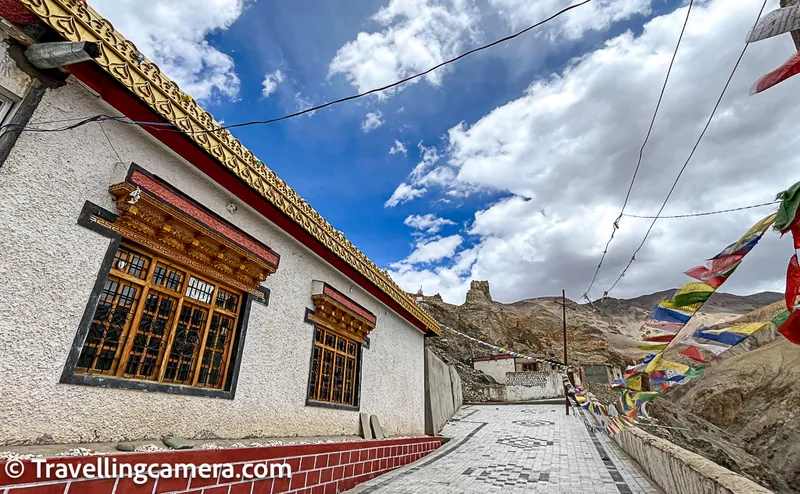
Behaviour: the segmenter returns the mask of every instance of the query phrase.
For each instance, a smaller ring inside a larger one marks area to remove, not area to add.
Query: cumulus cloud
[[[391,155],[402,153],[403,155],[407,155],[407,150],[403,143],[395,139],[394,141],[394,145],[390,148],[389,153]]]
[[[429,234],[436,234],[445,226],[457,224],[449,219],[437,217],[436,215],[430,213],[423,215],[410,215],[404,220],[404,224],[416,230]]]
[[[440,155],[438,150],[435,146],[425,147],[421,141],[417,146],[420,152],[420,161],[414,168],[404,182],[399,185],[385,204],[385,207],[393,207],[399,204],[424,195],[428,192],[428,187],[433,186],[441,187],[449,184],[453,184],[447,192],[451,195],[464,195],[475,188],[466,183],[454,184],[456,178],[454,168],[449,166],[439,166]]]
[[[649,12],[652,0],[597,0],[577,8],[558,18],[550,25],[546,25],[544,29],[550,36],[578,39],[588,30],[601,31],[606,29],[613,23],[627,19],[636,14],[645,14]],[[545,19],[569,5],[562,0],[539,0],[534,2],[527,0],[489,0],[490,6],[497,10],[512,28],[516,30],[522,27]]]
[[[265,98],[276,92],[279,84],[284,81],[285,77],[281,70],[277,70],[273,72],[266,75],[262,83],[262,96]]]
[[[457,249],[463,241],[463,237],[459,235],[451,235],[453,236],[431,239],[423,239],[416,243],[414,251],[403,260],[392,264],[390,268],[401,271],[408,269],[413,265],[426,264],[439,261],[450,258],[454,255]]]
[[[361,129],[366,133],[376,129],[382,126],[384,122],[381,119],[383,114],[379,111],[367,113],[364,121],[362,122]]]
[[[340,47],[329,65],[329,77],[341,75],[361,92],[383,86],[418,72],[423,71],[457,54],[465,42],[472,34],[479,17],[472,0],[391,0],[388,5],[380,9],[372,18],[381,28],[376,32],[360,32],[355,39]],[[426,76],[428,82],[437,86],[441,83],[442,71],[436,71]],[[402,88],[401,87],[379,93],[379,98],[386,98]]]
[[[376,30],[360,32],[355,39],[340,47],[329,65],[329,77],[341,75],[361,92],[383,86],[430,68],[467,50],[486,40],[481,30],[480,22],[483,18],[498,15],[507,22],[503,30],[492,34],[492,38],[507,35],[509,26],[513,30],[544,20],[566,6],[564,0],[489,0],[489,10],[474,0],[390,0],[388,4],[380,9],[371,19],[377,24]],[[649,11],[652,0],[597,0],[576,9],[535,31],[543,38],[555,42],[580,38],[586,31],[603,31],[612,24]],[[440,86],[444,75],[452,67],[446,67],[433,72],[424,78],[429,84]],[[419,78],[404,85],[381,92],[378,98],[387,98],[411,84],[419,82]]]
[[[216,31],[228,29],[242,14],[246,0],[176,0],[168,2],[156,2],[144,9],[140,0],[93,0],[92,7],[111,21],[118,30],[134,43],[141,52],[156,62],[165,73],[179,84],[183,90],[199,100],[213,100],[219,98],[236,99],[239,93],[240,81],[236,73],[233,59],[210,44],[207,39],[208,35]]]
[[[685,6],[648,21],[639,37],[629,31],[572,60],[561,72],[534,80],[524,93],[473,122],[463,122],[452,127],[436,158],[418,166],[393,195],[410,200],[433,192],[467,194],[476,190],[501,192],[505,197],[476,211],[468,233],[478,239],[467,249],[455,252],[453,258],[466,257],[456,272],[452,265],[412,267],[392,274],[405,288],[434,287],[460,304],[469,279],[489,279],[496,299],[507,301],[554,294],[566,287],[568,296],[578,300],[590,281],[624,197],[685,13]],[[795,123],[800,117],[800,108],[785,104],[797,90],[800,79],[791,79],[760,95],[749,96],[748,87],[762,75],[780,65],[795,50],[788,35],[751,45],[707,134],[677,188],[664,214],[706,211],[765,202],[800,178]],[[726,80],[760,7],[745,0],[714,0],[695,6],[627,211],[633,214],[654,214],[691,149]],[[659,221],[629,272],[611,295],[634,296],[674,287],[689,279],[682,273],[737,239],[749,226],[769,212],[769,208],[715,216]],[[725,286],[724,290],[742,293],[781,288],[792,243],[770,232]],[[617,278],[647,229],[650,221],[624,217],[591,295],[598,298]],[[449,176],[448,180],[425,180],[430,176]]]

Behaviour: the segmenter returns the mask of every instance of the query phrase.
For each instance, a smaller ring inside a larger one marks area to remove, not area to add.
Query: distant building
[[[548,365],[543,362],[533,362],[524,358],[516,358],[510,355],[495,355],[489,356],[477,357],[473,359],[473,368],[493,377],[499,384],[506,384],[506,373],[511,372],[535,372],[539,371],[550,370]]]
[[[583,364],[580,368],[581,380],[586,383],[601,384],[608,384],[617,379],[622,379],[622,369],[602,363],[595,363],[593,364]]]

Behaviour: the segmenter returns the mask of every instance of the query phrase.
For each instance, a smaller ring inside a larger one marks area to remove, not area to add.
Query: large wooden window
[[[358,390],[357,382],[360,344],[329,329],[317,325],[315,332],[315,339],[312,357],[309,393],[309,400],[313,401],[350,406],[357,406]]]
[[[76,373],[98,375],[214,389],[224,389],[230,364],[236,327],[243,298],[241,292],[222,285],[131,243],[124,242],[116,254],[96,309],[76,367]]]

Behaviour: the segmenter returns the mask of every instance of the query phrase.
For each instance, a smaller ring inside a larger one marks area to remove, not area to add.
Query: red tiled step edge
[[[26,471],[20,478],[12,479],[6,473],[6,461],[0,462],[0,494],[63,494],[69,490],[69,494],[150,494],[173,493],[218,494],[234,494],[275,494],[285,492],[304,494],[327,494],[341,492],[382,474],[422,458],[441,446],[441,438],[432,437],[420,438],[278,446],[274,447],[175,451],[151,453],[136,453],[86,457],[48,458],[48,464],[61,464],[77,468],[85,464],[96,464],[99,458],[116,459],[119,463],[196,464],[233,463],[235,473],[240,473],[243,465],[249,463],[286,463],[291,466],[293,477],[260,480],[214,479],[150,479],[142,485],[136,485],[131,478],[109,479],[60,479],[47,480],[36,478],[36,465],[29,460],[22,461]]]

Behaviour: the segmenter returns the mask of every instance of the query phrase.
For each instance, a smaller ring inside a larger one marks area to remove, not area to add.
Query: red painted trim
[[[0,0],[0,16],[1,16],[13,24],[25,25],[37,23],[39,20],[37,16],[16,0]]]
[[[144,129],[194,166],[241,200],[251,206],[281,229],[306,246],[342,273],[399,314],[425,334],[436,335],[418,319],[354,268],[348,264],[228,170],[216,160],[207,154],[182,133],[152,128]],[[69,66],[69,71],[77,78],[101,95],[102,99],[127,117],[139,121],[164,122],[152,110],[93,62],[86,62]]]
[[[347,307],[363,317],[373,324],[377,323],[376,316],[368,310],[326,283],[325,282],[323,289],[323,295],[324,295]]]
[[[173,208],[215,232],[268,263],[274,268],[278,267],[279,255],[263,244],[242,233],[238,229],[205,208],[197,204],[183,194],[176,191],[170,186],[153,177],[149,176],[140,170],[134,170],[128,180],[130,184],[139,186]]]
[[[383,471],[401,466],[428,454],[441,446],[441,437],[422,437],[407,439],[381,440],[280,446],[276,447],[211,450],[192,450],[149,453],[122,453],[110,455],[83,457],[56,457],[47,459],[48,465],[63,465],[74,471],[83,472],[83,465],[96,465],[100,462],[102,472],[111,473],[114,465],[143,463],[163,465],[231,463],[234,471],[240,473],[245,463],[281,462],[289,464],[293,474],[291,482],[308,485],[354,479],[363,473]],[[7,488],[12,492],[28,488],[31,493],[43,494],[57,485],[64,487],[68,482],[77,482],[83,489],[91,485],[91,489],[77,492],[98,492],[111,484],[108,480],[64,479],[41,479],[36,476],[37,467],[29,460],[23,460],[24,474],[15,480],[8,477],[5,470],[5,462],[0,462],[0,489]],[[236,479],[175,478],[158,480],[155,493],[168,491],[189,492],[196,488],[219,484],[240,485]],[[153,493],[152,480],[144,486],[138,486]],[[288,487],[289,479],[273,479],[275,483],[286,482]],[[120,479],[120,484],[128,484],[132,479]],[[133,492],[126,490],[120,491],[118,486],[117,492]],[[49,484],[37,485],[44,481]]]

